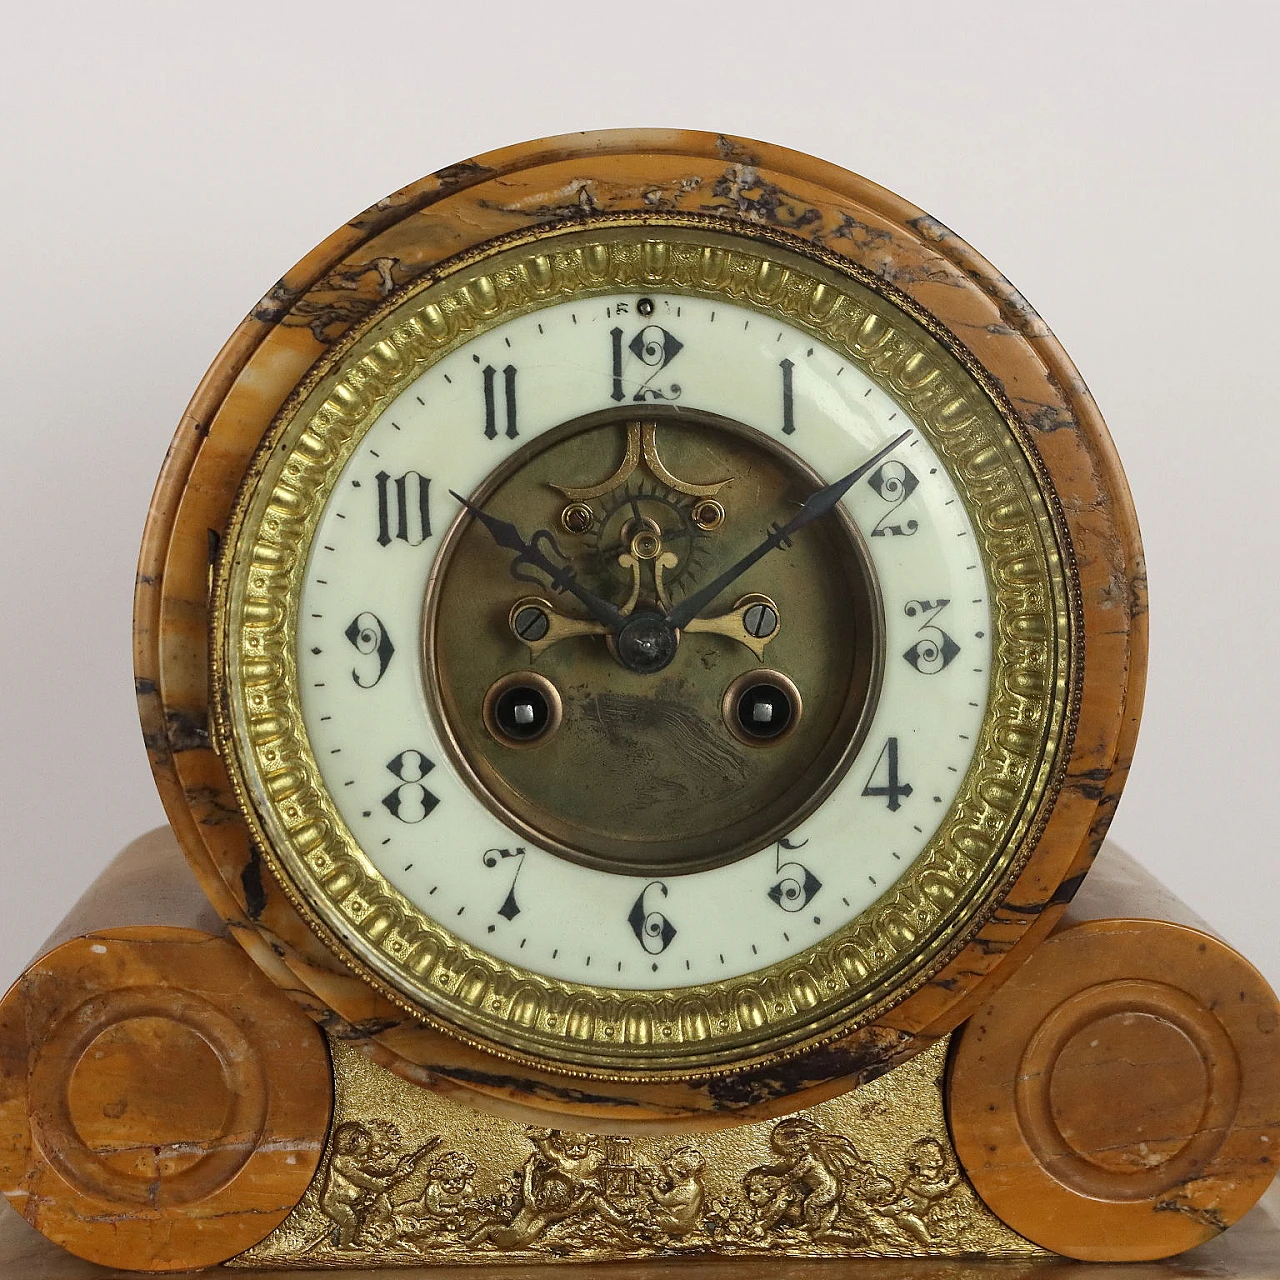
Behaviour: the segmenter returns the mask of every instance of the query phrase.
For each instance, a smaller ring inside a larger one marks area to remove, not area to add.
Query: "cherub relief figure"
[[[447,1150],[429,1161],[418,1161],[416,1168],[397,1181],[388,1193],[395,1211],[393,1234],[403,1243],[455,1241],[472,1229],[483,1212],[477,1203],[472,1182],[477,1166],[467,1155],[455,1150]]]
[[[747,1174],[743,1184],[748,1200],[756,1208],[758,1229],[761,1234],[780,1228],[801,1228],[815,1241],[830,1241],[848,1244],[864,1244],[874,1232],[876,1211],[893,1200],[894,1185],[861,1156],[850,1137],[830,1132],[806,1116],[794,1116],[779,1122],[771,1132],[770,1145],[780,1159],[774,1164],[756,1167]]]
[[[959,1170],[949,1165],[942,1144],[934,1137],[923,1137],[912,1143],[907,1152],[908,1174],[896,1199],[885,1212],[922,1244],[928,1245],[954,1236],[959,1225],[959,1209],[952,1194],[960,1183]]]
[[[472,1180],[477,1167],[471,1159],[459,1152],[449,1150],[428,1166],[426,1183],[423,1190],[420,1210],[423,1216],[435,1221],[444,1227],[457,1227],[463,1220],[463,1212],[472,1196]]]
[[[705,1159],[697,1147],[683,1146],[668,1153],[659,1168],[648,1168],[644,1174],[654,1206],[653,1226],[665,1234],[686,1236],[698,1230],[701,1225],[705,1196],[701,1175],[705,1165]]]
[[[749,1222],[742,1224],[743,1234],[751,1239],[762,1240],[770,1229],[799,1225],[799,1198],[790,1197],[784,1178],[769,1171],[769,1165],[750,1170],[744,1178],[743,1187],[747,1204],[753,1216]]]
[[[598,1173],[606,1158],[597,1138],[531,1126],[526,1133],[534,1149],[523,1165],[517,1211],[508,1223],[486,1223],[466,1241],[470,1247],[487,1241],[501,1249],[523,1248],[533,1243],[551,1227],[572,1218],[592,1211],[617,1228],[627,1230],[628,1220],[614,1210],[602,1196]]]
[[[353,1122],[341,1124],[334,1134],[332,1152],[320,1201],[320,1208],[338,1228],[338,1244],[341,1249],[354,1247],[372,1199],[384,1192],[394,1174],[395,1165],[383,1165],[383,1146],[367,1126]]]
[[[386,1121],[344,1122],[334,1133],[332,1151],[320,1197],[320,1208],[336,1227],[338,1247],[344,1249],[356,1247],[388,1227],[395,1213],[392,1192],[441,1141],[437,1136],[416,1151],[396,1158],[402,1139],[396,1126]]]

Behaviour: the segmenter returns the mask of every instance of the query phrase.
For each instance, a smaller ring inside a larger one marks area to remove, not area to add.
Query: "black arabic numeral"
[[[871,536],[910,536],[918,531],[918,522],[913,519],[894,524],[889,523],[903,503],[907,501],[918,486],[918,477],[903,463],[891,459],[881,464],[867,479],[867,483],[883,501],[890,504],[890,510],[884,514],[871,531]]]
[[[510,923],[521,911],[516,895],[516,887],[526,853],[525,847],[518,847],[514,849],[496,848],[487,850],[482,857],[485,866],[492,868],[499,866],[505,860],[513,858],[517,859],[515,871],[507,893],[502,903],[497,909],[497,913]]]
[[[924,621],[919,628],[922,637],[906,650],[902,657],[921,674],[930,675],[938,674],[946,668],[960,652],[960,648],[948,633],[932,622],[951,602],[947,599],[932,600],[909,600],[904,607],[904,612],[909,618],[923,617]]]
[[[776,853],[776,872],[780,877],[767,891],[767,896],[783,911],[794,913],[805,909],[822,887],[822,882],[805,866],[797,861],[782,862],[782,851],[791,852],[803,847],[808,841],[795,845],[784,838],[778,842]]]
[[[946,632],[938,628],[928,628],[929,631],[937,634],[924,636],[903,653],[903,657],[920,673],[928,675],[937,674],[944,670],[960,652],[960,648]]]
[[[421,752],[407,749],[395,757],[385,766],[401,784],[382,798],[382,803],[395,818],[410,825],[423,821],[437,805],[439,799],[427,789],[423,781],[434,767],[434,763]]]
[[[487,365],[482,369],[485,419],[484,435],[490,440],[498,437],[497,423],[496,378],[498,371],[491,365]],[[517,369],[508,363],[503,369],[503,396],[505,419],[505,434],[508,439],[514,439],[518,437],[517,420],[516,381]]]
[[[913,794],[911,784],[900,782],[898,738],[890,736],[885,744],[862,791],[863,796],[885,798],[890,811],[897,811],[901,806],[901,800]],[[883,786],[875,780],[884,767],[885,781]]]
[[[636,333],[626,345],[625,349],[649,371],[631,399],[637,403],[652,400],[672,401],[680,398],[682,390],[679,384],[671,383],[665,391],[651,385],[653,381],[676,357],[685,345],[666,329],[657,325],[647,325]],[[624,332],[616,327],[610,330],[612,363],[611,370],[611,398],[619,403],[625,398],[624,380]]]
[[[628,915],[627,920],[635,936],[647,953],[657,955],[665,951],[677,934],[677,930],[663,913],[648,906],[647,901],[651,890],[657,889],[664,899],[668,894],[667,886],[663,882],[654,881],[647,885],[637,898]]]
[[[357,615],[345,630],[344,636],[360,655],[374,659],[372,663],[365,663],[352,669],[352,679],[360,688],[371,688],[377,685],[385,673],[395,651],[394,646],[381,621],[375,614],[366,611]],[[373,673],[373,679],[364,678]],[[376,664],[376,674],[372,670]]]

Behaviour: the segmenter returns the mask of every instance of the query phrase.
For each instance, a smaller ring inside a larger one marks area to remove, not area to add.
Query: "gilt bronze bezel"
[[[394,1003],[502,1056],[603,1078],[689,1079],[785,1056],[871,1021],[930,978],[980,928],[1029,855],[1057,792],[1074,725],[1079,632],[1072,603],[1069,534],[1016,414],[960,342],[926,311],[873,273],[777,230],[688,215],[624,214],[542,229],[486,245],[402,292],[320,363],[268,432],[241,489],[219,563],[213,609],[216,735],[260,849],[297,909],[332,948]],[[994,613],[992,695],[973,767],[937,836],[903,878],[855,922],[797,956],[743,978],[667,991],[623,991],[551,980],[501,962],[463,943],[389,887],[346,833],[309,759],[293,680],[291,616],[310,532],[343,459],[389,399],[433,359],[490,325],[565,297],[631,288],[668,289],[724,298],[788,320],[841,351],[901,401],[942,458],[964,499],[982,546]]]

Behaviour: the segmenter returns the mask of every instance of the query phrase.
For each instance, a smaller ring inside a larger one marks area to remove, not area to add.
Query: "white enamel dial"
[[[457,767],[429,701],[421,654],[425,601],[444,535],[461,510],[448,491],[471,495],[516,451],[563,423],[624,404],[675,403],[740,423],[798,455],[826,483],[852,471],[913,424],[904,408],[849,361],[803,332],[755,310],[690,296],[626,294],[583,298],[534,311],[490,330],[437,361],[382,412],[353,451],[327,502],[310,549],[298,614],[296,661],[306,734],[326,787],[356,842],[395,889],[465,942],[514,965],[563,980],[617,988],[671,988],[735,977],[798,953],[847,924],[886,891],[924,850],[951,806],[972,761],[989,696],[991,610],[986,576],[968,513],[945,467],[917,429],[845,495],[843,510],[862,535],[883,608],[883,664],[872,717],[853,760],[823,802],[780,841],[712,869],[656,877],[600,869],[547,850],[504,823]]]

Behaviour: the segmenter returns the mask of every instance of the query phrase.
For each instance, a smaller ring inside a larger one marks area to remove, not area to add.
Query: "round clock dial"
[[[971,766],[990,686],[990,593],[967,508],[927,437],[916,427],[851,486],[840,507],[749,567],[681,629],[673,657],[658,671],[632,669],[615,634],[552,576],[561,569],[630,618],[669,611],[743,557],[827,483],[881,452],[912,423],[906,409],[853,362],[802,330],[742,305],[690,296],[607,293],[546,306],[463,343],[408,383],[365,432],[333,487],[311,543],[297,611],[297,671],[306,736],[323,782],[353,839],[395,890],[474,947],[558,979],[654,989],[738,976],[800,952],[849,923],[902,876],[936,834]],[[552,570],[464,512],[454,491],[544,550]],[[510,691],[510,712],[485,705],[497,686]]]
[[[362,215],[273,288],[214,367],[176,441],[152,511],[139,581],[139,692],[158,779],[200,879],[260,964],[398,1069],[447,1087],[600,1118],[777,1109],[779,1100],[872,1076],[941,1035],[1049,929],[1103,836],[1133,742],[1145,650],[1140,549],[1122,475],[1080,379],[1024,300],[944,227],[867,182],[790,152],[701,134],[620,133],[528,144],[436,174]]]
[[[390,908],[402,959],[380,944],[362,948],[362,961],[419,1006],[527,1052],[550,1051],[555,1021],[526,1030],[511,1013],[415,970],[415,956],[441,945],[513,983],[550,978],[600,1008],[588,1043],[561,1048],[587,1064],[713,1063],[742,1045],[742,1028],[704,1028],[679,1012],[683,1001],[757,974],[788,988],[815,961],[836,977],[812,1007],[791,996],[768,1005],[755,1048],[785,1045],[873,996],[888,971],[920,964],[966,923],[971,897],[1005,869],[1069,713],[1071,643],[1066,584],[1051,513],[1016,434],[964,363],[897,303],[780,243],[763,252],[713,226],[648,220],[511,247],[393,303],[283,422],[236,520],[223,563],[227,714],[221,737],[282,874],[331,927],[347,930]],[[785,270],[798,303],[743,296],[720,280]],[[1012,598],[1000,560],[1010,542],[990,529],[997,501],[1034,598]],[[644,1033],[618,1033],[608,1007],[627,999],[648,1013]],[[1034,744],[1016,763],[995,742],[1015,717]],[[878,375],[873,354],[892,339],[912,377]],[[953,446],[984,447],[984,488],[975,487]],[[481,323],[449,324],[476,296],[493,299]],[[911,953],[883,925],[890,916],[909,920]],[[989,830],[964,832],[976,800]],[[830,295],[825,324],[804,314]],[[639,261],[655,287],[635,289]],[[1002,804],[978,799],[998,784]]]

